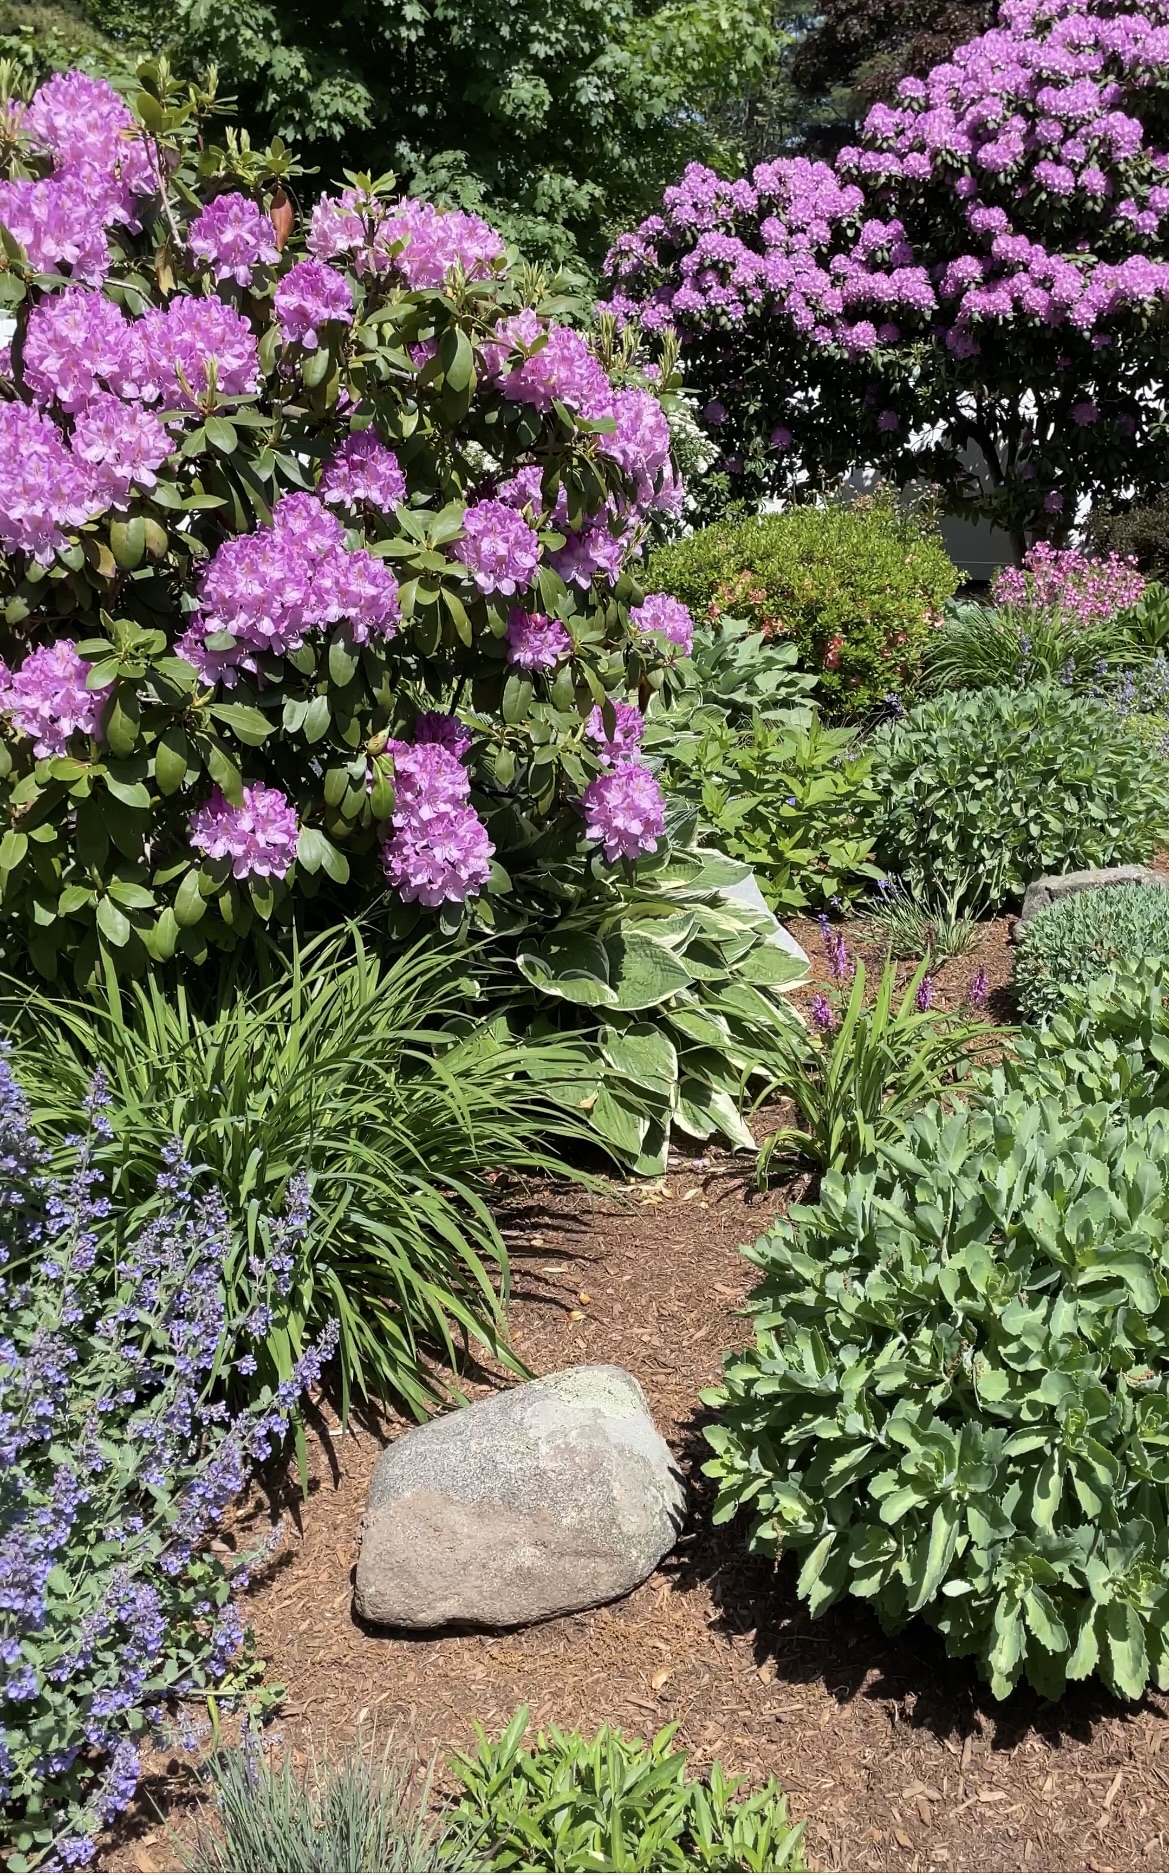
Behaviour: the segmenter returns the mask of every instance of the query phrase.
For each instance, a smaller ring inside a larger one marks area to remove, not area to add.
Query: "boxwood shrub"
[[[1078,893],[1048,905],[1023,927],[1016,950],[1014,976],[1021,1012],[1028,1021],[1049,1018],[1064,1006],[1069,989],[1085,986],[1104,973],[1149,959],[1169,960],[1169,892],[1162,887],[1137,884]]]
[[[1084,1104],[1051,1055],[1048,1088],[1024,1069],[996,1070],[981,1104],[926,1108],[897,1142],[852,1175],[826,1174],[816,1207],[796,1209],[748,1253],[761,1270],[755,1346],[728,1357],[722,1388],[703,1396],[721,1415],[707,1434],[715,1454],[705,1469],[718,1480],[717,1521],[748,1509],[753,1551],[794,1550],[801,1561],[797,1590],[817,1615],[848,1593],[870,1602],[889,1633],[919,1614],[942,1634],[950,1655],[972,1656],[998,1698],[1024,1680],[1054,1699],[1069,1681],[1097,1674],[1114,1693],[1135,1700],[1150,1682],[1169,1687],[1169,1111],[1134,1115],[1121,1100]]]
[[[925,645],[960,579],[935,530],[891,500],[875,499],[848,506],[807,507],[709,526],[652,554],[646,574],[651,586],[683,600],[697,618],[740,617],[772,636],[787,636],[797,647],[802,668],[818,673],[820,699],[839,715],[857,718],[881,704],[888,693],[912,691]]]
[[[876,856],[887,869],[898,874],[911,891],[957,893],[989,910],[1020,900],[1029,881],[1043,874],[1148,860],[1169,835],[1169,768],[1159,754],[1144,750],[1119,716],[1101,700],[1076,696],[1055,684],[1020,690],[994,689],[945,695],[911,710],[904,720],[875,733],[873,782],[880,798]]]

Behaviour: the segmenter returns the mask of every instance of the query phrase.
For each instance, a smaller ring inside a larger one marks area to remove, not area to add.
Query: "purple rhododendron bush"
[[[599,352],[555,315],[567,309],[533,270],[509,265],[499,237],[477,217],[392,198],[390,182],[353,178],[297,227],[283,186],[287,154],[210,146],[199,96],[176,96],[164,71],[147,67],[134,111],[104,82],[69,72],[5,108],[0,298],[17,322],[0,383],[0,544],[3,572],[0,690],[0,902],[6,951],[53,978],[64,963],[88,982],[104,953],[125,971],[238,943],[261,921],[290,922],[306,896],[348,913],[386,893],[398,933],[420,916],[511,931],[556,915],[577,882],[659,850],[664,800],[638,753],[641,713],[691,639],[686,611],[637,584],[647,517],[681,500],[659,391],[669,389],[669,356],[639,372],[630,343]]]
[[[1169,127],[1166,120],[1169,10],[1161,0],[1134,9],[1102,0],[1004,0],[997,25],[920,79],[903,79],[896,104],[872,107],[856,146],[842,149],[834,166],[797,156],[759,165],[749,180],[728,181],[695,164],[665,196],[662,211],[617,242],[608,259],[613,309],[647,328],[677,328],[691,379],[706,393],[705,419],[723,450],[722,467],[736,493],[784,492],[867,461],[902,482],[921,476],[940,484],[954,510],[991,519],[1012,534],[1020,558],[1028,537],[1059,538],[1084,498],[1103,505],[1126,490],[1144,498],[1169,480],[1162,408],[1169,335],[1165,312],[1169,281]]]

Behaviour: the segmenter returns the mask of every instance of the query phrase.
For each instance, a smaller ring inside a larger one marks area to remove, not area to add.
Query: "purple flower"
[[[415,719],[414,732],[415,744],[435,744],[440,745],[461,761],[471,749],[472,735],[457,717],[442,712],[428,711],[419,714]]]
[[[190,817],[191,845],[211,859],[230,858],[235,879],[276,877],[283,880],[295,862],[299,828],[297,813],[287,797],[278,789],[258,784],[244,786],[242,803],[232,804],[217,787],[207,802]]]
[[[480,592],[510,595],[530,583],[539,565],[540,545],[536,533],[512,508],[495,499],[488,499],[466,508],[463,521],[463,537],[455,546],[457,557],[468,568]]]
[[[326,466],[317,491],[327,505],[353,512],[364,505],[381,514],[391,513],[406,496],[406,481],[395,454],[381,443],[374,429],[370,428],[349,435]]]
[[[610,765],[627,755],[633,756],[639,745],[644,731],[644,719],[639,708],[620,701],[611,701],[608,707],[613,710],[614,726],[611,736],[606,730],[602,705],[595,705],[587,721],[586,732],[590,739],[597,744],[604,764]]]
[[[271,221],[253,200],[237,192],[230,192],[219,196],[206,205],[190,224],[188,231],[188,247],[196,257],[207,262],[216,281],[232,279],[242,288],[251,285],[254,268],[261,263],[275,264],[279,257]]]
[[[572,642],[566,627],[559,621],[540,614],[514,608],[509,615],[506,636],[508,663],[523,669],[545,669],[553,667],[571,654]]]
[[[968,1000],[973,1008],[981,1008],[986,1005],[989,993],[989,986],[987,974],[984,968],[980,967],[975,973],[971,980],[968,991]]]
[[[115,388],[122,397],[147,403],[163,402],[166,407],[196,409],[214,384],[218,392],[229,396],[246,395],[259,388],[260,370],[256,340],[248,321],[238,312],[215,298],[184,295],[172,299],[166,308],[151,308],[131,326],[125,357]]]
[[[600,841],[605,861],[612,863],[619,859],[634,859],[657,850],[657,844],[664,831],[664,802],[658,784],[648,769],[633,760],[622,760],[589,783],[583,797],[586,839]]]
[[[58,549],[68,546],[71,532],[90,519],[97,506],[88,486],[85,470],[66,445],[56,425],[39,412],[20,402],[0,402],[0,546],[13,553],[26,553],[41,564],[51,561]]]
[[[827,998],[823,993],[817,992],[812,999],[811,1014],[814,1024],[823,1031],[829,1031],[834,1025],[834,1015],[830,1004]]]
[[[73,455],[83,467],[92,501],[102,507],[126,508],[133,488],[153,489],[157,483],[157,470],[172,452],[173,444],[165,428],[154,414],[142,408],[127,404],[110,393],[96,393],[76,418],[72,442]]]
[[[480,818],[470,806],[438,808],[423,818],[394,814],[393,833],[381,851],[387,879],[403,900],[434,907],[446,902],[460,903],[478,894],[490,878],[490,858],[495,849]]]
[[[665,594],[649,594],[642,604],[631,608],[630,620],[635,629],[643,633],[658,633],[688,656],[693,646],[693,620],[687,607],[679,601]]]
[[[286,343],[300,344],[305,350],[315,350],[319,343],[318,327],[332,321],[352,324],[353,303],[351,290],[343,275],[318,260],[304,260],[293,265],[276,286],[275,308],[282,335]]]
[[[119,308],[100,294],[74,287],[41,300],[30,312],[23,353],[23,375],[39,403],[57,402],[64,411],[80,411],[103,389],[119,380],[124,364],[131,327]]]
[[[86,688],[90,667],[78,654],[73,640],[61,639],[32,651],[0,691],[0,713],[8,716],[17,730],[33,740],[34,753],[38,758],[66,754],[70,738],[76,734],[101,739],[101,717],[109,683],[92,690]]]
[[[931,1009],[933,1000],[933,988],[931,979],[928,975],[923,977],[916,990],[914,1000],[916,1009],[920,1012],[925,1013]]]

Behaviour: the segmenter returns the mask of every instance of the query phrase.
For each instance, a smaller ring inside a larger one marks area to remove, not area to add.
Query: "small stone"
[[[1028,885],[1016,926],[1021,927],[1052,902],[1086,891],[1137,884],[1165,889],[1169,883],[1164,877],[1141,865],[1123,865],[1109,868],[1084,870],[1057,875],[1045,875]]]
[[[645,1579],[673,1545],[682,1523],[686,1498],[672,1455],[651,1419],[642,1389],[632,1375],[614,1365],[580,1365],[455,1410],[401,1436],[382,1453],[370,1482],[353,1602],[358,1615],[373,1624],[429,1630],[453,1624],[510,1627],[597,1605],[627,1593]]]

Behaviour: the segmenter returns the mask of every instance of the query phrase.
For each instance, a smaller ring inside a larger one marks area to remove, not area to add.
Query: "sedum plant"
[[[1115,1099],[1086,1104],[1075,1069],[1043,1038],[1044,1064],[995,1070],[975,1105],[929,1106],[857,1173],[826,1175],[816,1207],[796,1209],[747,1253],[763,1274],[754,1298],[755,1346],[728,1358],[722,1387],[703,1396],[718,1412],[707,1470],[718,1482],[717,1521],[748,1510],[751,1548],[768,1555],[790,1549],[800,1560],[798,1591],[816,1615],[850,1592],[870,1603],[889,1633],[919,1614],[940,1632],[951,1656],[971,1656],[999,1699],[1024,1680],[1053,1699],[1072,1681],[1097,1675],[1115,1695],[1137,1700],[1149,1685],[1169,1686],[1169,1413],[1165,1404],[1169,1371],[1169,1114],[1161,1107],[1140,1114]]]
[[[6,104],[0,297],[17,324],[0,383],[0,917],[8,950],[51,978],[64,963],[87,982],[107,956],[123,974],[249,942],[258,927],[292,922],[314,897],[352,909],[389,894],[388,921],[399,934],[414,921],[514,932],[554,921],[567,895],[655,850],[664,832],[662,795],[636,751],[641,702],[663,687],[692,630],[684,607],[639,583],[638,556],[651,512],[681,500],[662,403],[672,382],[669,345],[654,379],[635,370],[632,344],[606,328],[594,346],[563,322],[575,309],[549,280],[509,261],[501,239],[476,216],[394,198],[392,178],[355,177],[298,221],[285,186],[296,165],[278,142],[262,153],[208,136],[212,98],[147,65],[131,110],[106,83],[69,72]]]
[[[1154,960],[1169,964],[1169,890],[1138,884],[1077,893],[1046,906],[1022,928],[1016,944],[1014,977],[1021,1013],[1029,1021],[1049,1019],[1065,1008],[1070,990],[1085,987],[1107,972],[1131,970]]]
[[[1149,860],[1169,834],[1169,771],[1163,758],[1147,755],[1121,719],[1102,702],[1073,695],[1056,684],[950,694],[920,705],[873,737],[873,782],[880,801],[875,816],[878,855],[914,894],[965,892],[979,909],[996,910],[1020,900],[1029,881],[1045,873]]]
[[[554,1729],[538,1735],[532,1750],[520,1749],[530,1712],[521,1706],[501,1739],[493,1743],[477,1725],[478,1751],[453,1755],[452,1770],[461,1790],[448,1816],[486,1868],[495,1870],[570,1871],[803,1870],[802,1827],[789,1824],[785,1798],[774,1781],[749,1797],[737,1797],[737,1785],[716,1762],[705,1782],[687,1777],[687,1753],[672,1748],[676,1725],[667,1725],[648,1743],[605,1726],[590,1740]]]
[[[257,1558],[237,1557],[234,1572],[213,1543],[220,1518],[256,1463],[278,1451],[301,1393],[315,1384],[336,1340],[335,1322],[304,1352],[280,1385],[234,1416],[212,1398],[226,1377],[254,1366],[250,1322],[233,1311],[221,1275],[232,1238],[226,1208],[215,1190],[199,1192],[177,1142],[163,1154],[150,1215],[133,1223],[112,1197],[98,1161],[112,1121],[100,1075],[77,1133],[53,1167],[4,1047],[0,1044],[0,1298],[6,1321],[0,1363],[0,1808],[8,1869],[75,1866],[92,1861],[98,1830],[129,1805],[138,1784],[142,1746],[184,1703],[247,1698],[257,1669],[234,1597]],[[283,1215],[261,1221],[254,1252],[254,1284],[280,1292],[304,1227],[293,1195]]]

